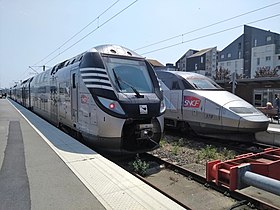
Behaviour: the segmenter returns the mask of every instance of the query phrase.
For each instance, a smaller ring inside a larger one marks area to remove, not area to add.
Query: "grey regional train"
[[[212,80],[202,75],[196,73],[176,71],[171,71],[157,70],[156,73],[161,82],[161,87],[163,91],[166,106],[165,121],[165,125],[175,127],[184,130],[188,129],[199,135],[231,140],[246,141],[250,141],[254,139],[254,133],[267,130],[269,122],[269,119],[263,114],[246,101],[231,93],[222,89],[221,87]]]
[[[33,77],[26,80],[11,89],[11,98],[15,100],[50,122],[55,125],[77,134],[94,146],[97,150],[116,153],[136,153],[149,151],[158,148],[164,125],[164,120],[163,115],[165,111],[165,107],[161,90],[155,73],[152,67],[145,59],[134,52],[124,47],[115,45],[101,45],[93,48],[73,58],[66,60],[47,70]]]

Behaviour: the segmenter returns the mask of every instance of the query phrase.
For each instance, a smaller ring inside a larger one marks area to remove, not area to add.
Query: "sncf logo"
[[[191,96],[184,96],[184,107],[186,107],[199,108],[201,101],[201,100],[195,97]]]

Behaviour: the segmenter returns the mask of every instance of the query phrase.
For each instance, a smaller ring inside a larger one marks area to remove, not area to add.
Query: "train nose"
[[[244,116],[240,118],[239,123],[239,128],[240,130],[245,129],[249,129],[253,132],[266,131],[268,127],[269,123],[269,119],[266,116],[262,115],[253,115],[251,116]]]

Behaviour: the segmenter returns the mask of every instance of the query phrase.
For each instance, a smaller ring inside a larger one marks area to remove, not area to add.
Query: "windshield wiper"
[[[119,77],[116,75],[114,68],[112,68],[113,73],[115,78],[115,80],[121,90],[120,83],[121,82],[125,84],[131,88],[134,92],[135,93],[137,98],[144,98],[144,96],[139,93],[135,87],[125,81],[124,81]]]
[[[116,74],[114,68],[112,68],[113,73],[115,78],[115,81],[119,87],[121,89],[119,81],[119,79]]]

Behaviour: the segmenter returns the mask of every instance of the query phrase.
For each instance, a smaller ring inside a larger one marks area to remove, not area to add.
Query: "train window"
[[[157,74],[158,76],[162,81],[170,90],[173,89],[173,84],[176,79],[176,78],[177,77],[172,74],[162,71],[157,71]]]
[[[51,71],[51,75],[55,73],[55,66],[54,66]]]
[[[178,81],[173,81],[172,84],[172,90],[179,90],[180,88]]]
[[[153,87],[151,79],[148,71],[147,66],[144,60],[135,60],[115,58],[104,57],[104,60],[106,63],[109,71],[108,72],[111,79],[115,84],[115,87],[121,92],[127,93],[131,93],[135,92],[135,90],[141,93],[146,93],[153,92]]]
[[[64,65],[64,67],[68,66],[70,62],[71,61],[67,60]]]
[[[185,90],[186,89],[194,89],[194,87],[184,80],[182,80],[182,82]]]
[[[220,86],[213,81],[210,80],[206,78],[205,79],[203,78],[188,78],[188,80],[195,88],[196,89],[223,89]]]
[[[72,75],[72,87],[75,88],[76,88],[76,74],[74,72]]]
[[[90,53],[86,53],[82,58],[82,60],[80,64],[80,68],[92,67],[96,68],[100,68],[104,69],[104,65],[101,57],[99,53],[95,52],[88,52]]]
[[[229,107],[229,109],[237,113],[242,114],[250,114],[254,113],[254,109],[253,108],[241,107]]]

